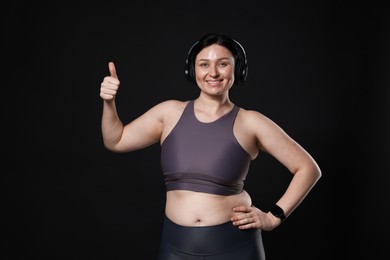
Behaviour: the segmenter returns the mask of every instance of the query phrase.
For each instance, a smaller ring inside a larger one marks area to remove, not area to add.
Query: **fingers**
[[[114,99],[117,93],[118,86],[114,84],[111,84],[106,81],[103,81],[102,85],[101,83],[100,94],[101,98],[108,101]]]
[[[247,224],[253,221],[253,217],[248,213],[244,214],[242,214],[236,215],[231,218],[232,223],[236,226],[240,225]]]
[[[233,208],[233,216],[231,217],[231,221],[233,225],[238,227],[240,229],[244,229],[257,228],[261,222],[260,221],[256,213],[257,208],[255,208],[251,206],[240,206]]]
[[[240,229],[246,229],[257,228],[257,225],[255,221],[251,219],[247,219],[240,221],[232,222],[234,226],[238,227]]]
[[[268,231],[273,229],[280,224],[280,220],[274,217],[270,213],[266,213],[255,207],[251,206],[241,206],[233,208],[233,214],[231,218],[232,224],[240,229],[249,229],[256,228]]]
[[[247,206],[240,206],[233,208],[233,216],[231,217],[231,221],[232,221],[234,225],[238,225],[247,224],[253,216],[251,208]]]
[[[232,224],[240,229],[247,229],[256,228],[260,227],[261,222],[256,215],[252,212],[246,213],[241,212],[239,213],[235,213],[233,217],[231,219]]]
[[[117,75],[115,66],[113,62],[109,62],[109,68],[110,76],[115,78],[118,79],[118,76]]]
[[[252,207],[248,206],[237,206],[239,207],[234,207],[233,210],[233,212],[238,212],[247,213],[252,211],[253,209]]]
[[[118,79],[115,66],[113,62],[109,62],[108,66],[109,68],[110,76],[106,76],[101,84],[100,93],[101,98],[108,101],[114,99],[117,93],[120,83],[119,79]]]

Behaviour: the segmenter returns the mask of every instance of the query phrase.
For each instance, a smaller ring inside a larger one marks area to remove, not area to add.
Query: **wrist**
[[[283,209],[276,204],[272,206],[269,211],[273,216],[279,218],[281,221],[282,222],[284,221],[286,217]]]

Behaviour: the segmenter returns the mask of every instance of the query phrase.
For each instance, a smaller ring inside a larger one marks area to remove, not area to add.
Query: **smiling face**
[[[233,56],[231,52],[226,48],[217,44],[213,44],[201,50],[196,57],[195,62],[195,76],[197,84],[202,91],[207,94],[212,95],[220,95],[224,93],[228,93],[228,91],[232,86],[235,80],[234,75],[234,71],[235,61]]]

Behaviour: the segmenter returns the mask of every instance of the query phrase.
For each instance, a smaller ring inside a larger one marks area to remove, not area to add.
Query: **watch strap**
[[[276,217],[281,219],[282,222],[285,218],[286,218],[284,212],[284,210],[276,204],[274,205],[273,205],[269,211],[272,214]]]

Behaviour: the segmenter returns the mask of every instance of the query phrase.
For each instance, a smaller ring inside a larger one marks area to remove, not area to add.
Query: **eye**
[[[208,67],[208,63],[200,63],[199,66],[204,68]]]
[[[218,65],[221,67],[224,67],[228,66],[228,63],[226,62],[222,62]]]

